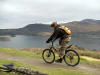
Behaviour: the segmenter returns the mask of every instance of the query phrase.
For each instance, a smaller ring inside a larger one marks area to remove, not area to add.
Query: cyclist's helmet
[[[57,24],[57,22],[52,22],[51,25],[51,27],[55,27]]]

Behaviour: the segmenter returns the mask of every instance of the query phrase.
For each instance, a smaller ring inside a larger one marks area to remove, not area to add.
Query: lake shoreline
[[[46,40],[50,37],[48,36],[41,36],[37,35],[39,36],[33,35],[28,36],[30,35],[16,35],[16,37],[6,36],[7,35],[1,37],[7,37],[11,39],[8,41],[0,41],[0,45],[1,47],[14,48],[20,49],[25,48],[47,48],[48,47],[48,43],[47,45]],[[100,45],[99,47],[100,42],[99,38],[95,37],[87,36],[83,36],[79,37],[79,36],[76,37],[72,36],[72,40],[68,43],[71,44],[81,47],[86,48],[93,50],[100,50]],[[58,39],[54,44],[54,45],[58,45],[58,41],[57,43]]]

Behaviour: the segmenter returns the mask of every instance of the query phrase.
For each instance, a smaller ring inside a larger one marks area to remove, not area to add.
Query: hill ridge
[[[21,35],[36,35],[46,32],[48,33],[53,32],[53,31],[50,26],[49,24],[36,23],[34,24],[29,24],[22,28],[16,29],[0,29],[0,35],[10,35],[14,34]],[[74,21],[66,23],[65,23],[59,25],[65,25],[70,28],[73,33],[99,33],[100,31],[100,20],[90,19],[83,19],[85,20],[78,21]]]

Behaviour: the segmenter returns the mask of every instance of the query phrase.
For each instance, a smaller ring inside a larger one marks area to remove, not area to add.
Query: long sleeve
[[[52,34],[48,40],[46,42],[50,43],[48,42],[52,41],[53,41],[53,42],[57,39],[63,36],[65,33],[63,30],[58,28],[60,26],[57,26],[54,30],[53,34]]]
[[[54,41],[52,40],[56,38],[56,32],[53,32],[53,33],[47,41]]]

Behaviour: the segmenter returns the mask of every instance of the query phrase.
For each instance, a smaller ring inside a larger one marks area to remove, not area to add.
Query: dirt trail
[[[0,59],[14,60],[17,61],[24,62],[25,64],[29,64],[35,66],[33,65],[38,66],[40,66],[48,68],[62,68],[66,69],[75,70],[83,72],[92,74],[96,75],[100,75],[100,67],[96,67],[91,65],[85,64],[79,64],[79,65],[75,67],[67,66],[64,62],[62,63],[57,63],[49,64],[45,63],[42,59],[39,59],[28,57],[14,56],[8,54],[2,53],[0,53]]]

